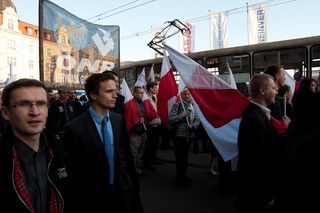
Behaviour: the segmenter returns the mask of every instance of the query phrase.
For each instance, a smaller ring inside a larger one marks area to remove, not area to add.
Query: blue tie
[[[112,185],[114,181],[114,165],[113,148],[111,143],[110,134],[107,127],[108,125],[109,118],[107,115],[102,121],[101,123],[102,133],[103,142],[107,156],[108,160],[109,170],[109,183]]]

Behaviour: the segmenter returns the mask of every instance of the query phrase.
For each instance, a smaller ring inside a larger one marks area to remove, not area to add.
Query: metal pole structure
[[[44,78],[43,61],[43,4],[44,0],[39,0],[39,9],[38,7],[39,15],[39,21],[38,19],[39,27],[39,61],[39,77],[40,81],[44,82]]]
[[[13,77],[13,73],[12,64],[12,60],[9,65],[9,79],[12,79]]]
[[[212,26],[211,19],[211,10],[208,10],[209,18],[209,41],[210,49],[213,49],[212,40],[212,38],[213,34],[212,36],[213,32],[212,28],[211,24]]]
[[[249,44],[249,13],[248,2],[246,2],[247,16],[247,34],[248,46]]]

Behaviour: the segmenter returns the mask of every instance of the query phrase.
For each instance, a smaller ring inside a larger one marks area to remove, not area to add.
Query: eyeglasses
[[[19,109],[28,110],[33,109],[31,108],[35,105],[39,110],[43,110],[47,108],[48,108],[48,102],[46,101],[39,101],[35,102],[25,101],[22,101],[18,102],[16,104],[10,105],[11,108],[15,108]]]

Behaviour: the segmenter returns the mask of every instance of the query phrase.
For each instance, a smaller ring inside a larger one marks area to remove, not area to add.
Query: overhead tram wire
[[[152,33],[153,30],[159,28],[164,27],[164,24],[163,26],[157,27],[147,30],[140,32],[139,32],[122,37],[121,40],[124,40],[136,37],[142,35],[144,35]],[[282,0],[268,0],[270,1],[266,1],[266,3],[274,2],[274,4],[270,5],[268,7],[280,5],[297,1],[299,0],[290,0],[286,1]],[[206,15],[202,16],[186,20],[184,21],[191,22],[199,22],[204,21],[209,19],[208,16],[209,15]],[[242,7],[234,8],[226,11],[233,11],[243,9],[245,9],[244,11],[235,12],[230,14],[231,15],[242,13],[247,11],[246,10],[246,6]],[[124,12],[128,10],[133,9],[139,6],[142,6],[148,3],[150,3],[157,0],[153,0],[141,4],[123,11]],[[141,1],[139,0],[135,0],[137,1],[133,1],[126,4],[113,9],[112,10],[116,10],[118,8],[122,8],[120,7],[126,6],[134,2]],[[1,55],[5,55],[8,53],[6,52],[0,52],[0,57]],[[25,47],[19,50],[24,50],[30,47]],[[31,42],[35,44],[36,44],[37,40],[33,41]],[[86,21],[93,18],[94,17],[87,19],[86,20]],[[94,16],[95,17],[99,16],[101,14]],[[108,11],[104,13],[103,14],[109,13],[108,12]],[[95,21],[100,21],[98,20],[97,20]],[[280,3],[275,3],[278,2]],[[111,10],[109,11],[112,12]]]
[[[141,0],[134,0],[136,1],[132,1],[128,3],[122,5],[115,8],[111,9],[110,10],[94,16],[90,18],[86,19],[86,21],[88,21],[92,19],[94,19],[106,14],[114,11],[129,5],[139,1]]]
[[[115,13],[105,16],[101,18],[96,19],[98,20],[92,21],[92,23],[93,23],[104,19],[118,14],[122,13],[135,8],[148,4],[157,0],[151,0],[146,2],[145,2],[132,7],[130,7],[128,8]]]
[[[97,22],[108,17],[110,17],[127,11],[150,3],[155,1],[157,0],[151,0],[146,2],[145,2],[126,9],[109,15],[101,18],[96,19],[98,20],[90,21],[90,23],[92,23]],[[106,14],[116,10],[123,7],[127,6],[135,2],[139,1],[141,0],[136,0],[128,3],[115,8],[103,13],[97,15],[88,19],[84,19],[84,21],[88,21],[88,20],[101,16],[102,14]],[[75,25],[68,27],[68,32],[72,32],[73,30],[77,30],[78,28],[79,27]]]
[[[155,29],[164,27],[164,25],[161,26],[152,28],[153,29],[146,30],[141,32],[137,32],[126,36],[121,37],[121,40],[124,40],[137,37],[140,36],[146,35],[152,33]],[[272,3],[267,7],[271,7],[275,6],[289,3],[294,2],[299,0],[286,0],[288,1],[282,0],[268,0],[270,1],[260,2],[263,3]],[[247,12],[247,6],[242,6],[244,7],[239,7],[235,8],[225,11],[226,12],[232,12],[228,14],[231,15],[243,13]],[[185,20],[185,22],[195,22],[193,23],[205,21],[210,19],[210,16],[208,15],[204,15],[202,16],[190,19]],[[259,3],[254,3],[256,4],[248,5],[251,6]],[[219,12],[215,13],[213,14],[219,14]]]

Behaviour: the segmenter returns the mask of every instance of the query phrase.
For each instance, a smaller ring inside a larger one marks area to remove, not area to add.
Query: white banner
[[[248,34],[249,44],[254,44],[263,43],[267,41],[267,10],[268,4],[266,3],[259,3],[261,4],[257,4],[249,6],[248,7]]]
[[[217,13],[211,13],[210,16],[210,45],[211,49],[227,48],[228,32],[228,13],[226,10],[225,12]]]
[[[181,53],[189,53],[194,52],[194,48],[195,34],[195,26],[194,24],[185,22],[184,24],[187,26],[190,31],[190,33],[188,32],[184,32],[184,34],[179,34],[179,49]]]

